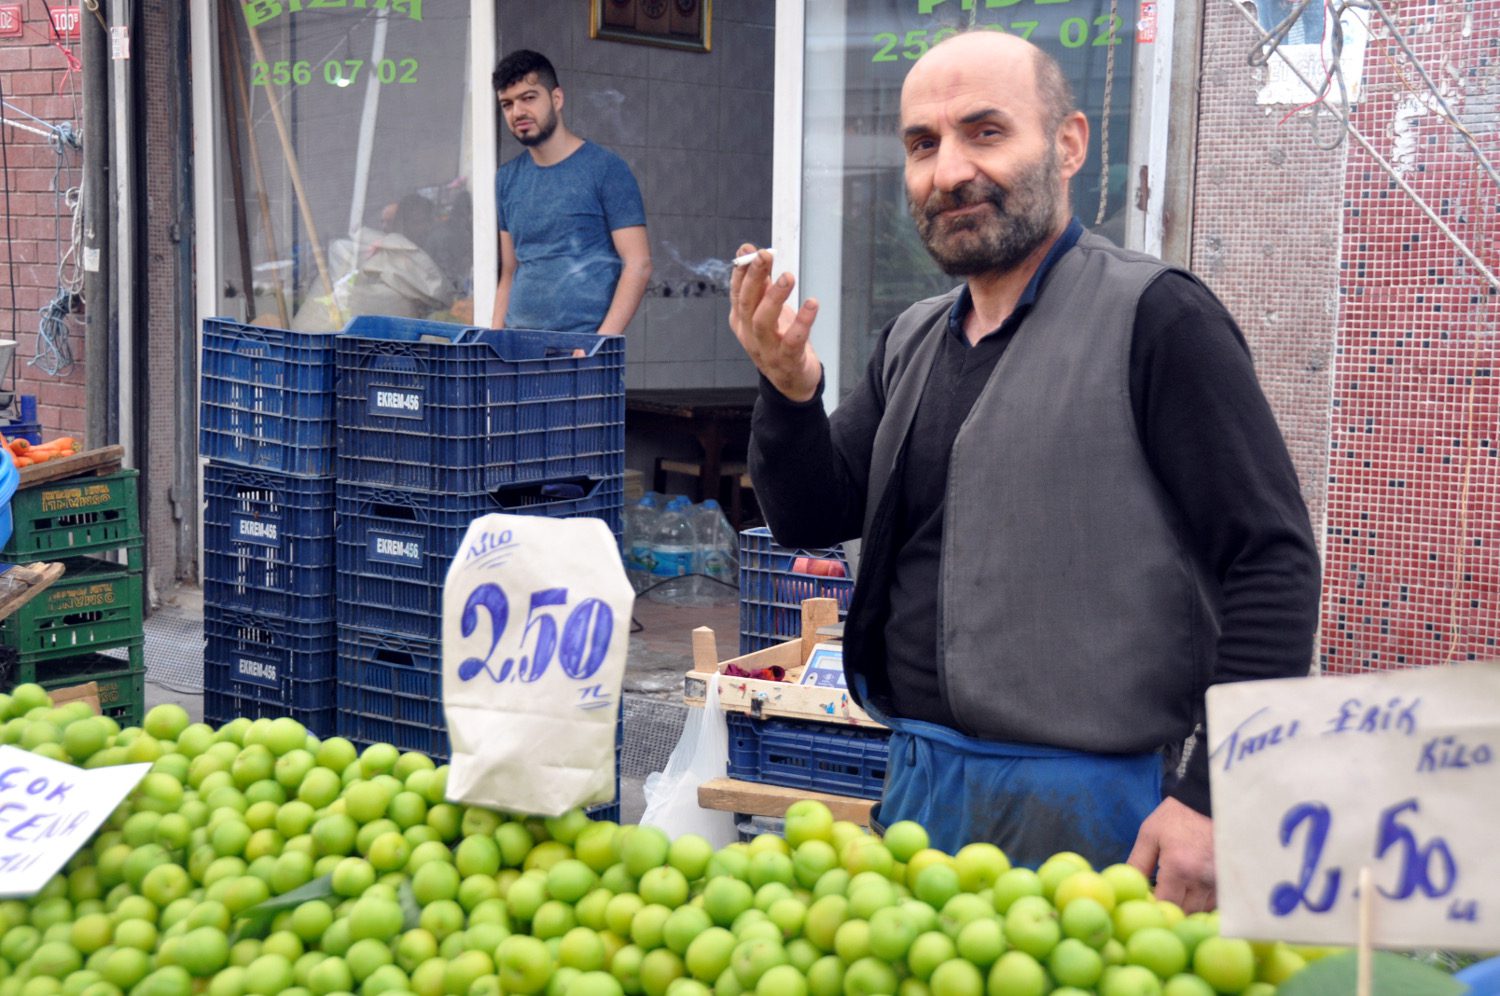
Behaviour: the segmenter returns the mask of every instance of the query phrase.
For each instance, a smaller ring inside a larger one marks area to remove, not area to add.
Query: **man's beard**
[[[1025,169],[1006,190],[982,174],[947,193],[936,189],[920,204],[908,197],[909,209],[925,247],[946,274],[957,278],[1012,271],[1051,237],[1057,221],[1059,173],[1056,149],[1049,146],[1045,155]],[[987,203],[992,209],[952,218],[941,217],[944,211]]]
[[[548,140],[555,132],[560,118],[554,109],[549,108],[546,118],[535,121],[536,127],[535,132],[524,136],[516,133],[512,127],[513,135],[521,145],[528,147],[538,146]]]

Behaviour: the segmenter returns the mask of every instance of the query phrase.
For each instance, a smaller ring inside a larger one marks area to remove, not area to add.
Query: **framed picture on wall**
[[[711,0],[590,0],[590,38],[662,46],[689,51],[708,52],[711,46]]]

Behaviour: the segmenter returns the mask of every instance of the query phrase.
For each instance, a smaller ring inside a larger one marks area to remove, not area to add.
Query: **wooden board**
[[[123,458],[123,446],[114,445],[80,452],[68,457],[57,458],[19,469],[19,487],[23,489],[56,480],[89,473],[109,473],[119,469]]]
[[[868,827],[871,811],[875,805],[873,801],[803,789],[796,789],[725,778],[715,778],[701,784],[698,791],[699,806],[706,809],[775,817],[783,817],[791,804],[802,799],[814,799],[828,806],[836,820],[845,820]]]
[[[0,574],[0,620],[8,617],[49,587],[64,574],[64,566],[60,563],[36,563],[28,565],[16,565]]]

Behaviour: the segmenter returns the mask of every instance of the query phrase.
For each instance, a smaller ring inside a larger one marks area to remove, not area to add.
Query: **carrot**
[[[32,458],[23,456],[14,458],[14,462],[17,468],[23,468],[32,465],[34,462]]]
[[[18,456],[26,453],[31,446],[28,440],[22,437],[18,437],[9,443],[9,447],[12,453]]]

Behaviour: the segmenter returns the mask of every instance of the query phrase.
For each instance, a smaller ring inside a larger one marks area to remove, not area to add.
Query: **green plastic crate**
[[[73,558],[64,562],[65,575],[0,624],[0,645],[15,649],[23,657],[35,660],[54,659],[142,638],[143,590],[141,574],[117,563],[89,558]]]
[[[10,501],[14,525],[11,538],[0,553],[0,560],[13,563],[31,563],[127,548],[130,569],[140,569],[142,539],[138,495],[138,470],[128,468],[109,475],[71,478],[18,490]]]
[[[37,665],[20,664],[15,683],[35,682],[48,690],[77,685],[92,681],[98,685],[101,708],[104,714],[113,718],[123,727],[140,725],[144,715],[145,669],[140,647],[131,649],[129,661],[96,653],[85,654]]]

